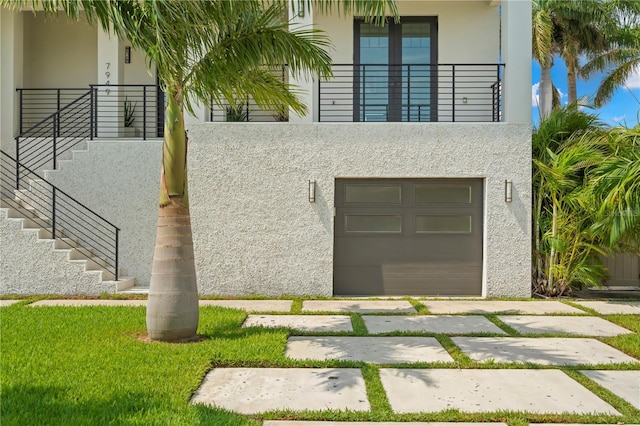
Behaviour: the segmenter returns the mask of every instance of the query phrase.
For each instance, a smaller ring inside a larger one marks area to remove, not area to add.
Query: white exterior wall
[[[485,182],[485,218],[483,295],[488,296],[512,296],[525,297],[530,295],[530,130],[528,125],[367,123],[359,124],[206,124],[190,126],[189,185],[199,290],[201,294],[232,295],[331,295],[333,270],[333,214],[335,177],[396,177],[407,178],[452,177],[483,178]],[[90,142],[90,149],[48,176],[53,183],[73,194],[123,229],[121,236],[121,262],[127,274],[135,275],[140,285],[148,285],[155,234],[160,142]],[[506,179],[513,181],[513,203],[504,201],[504,183]],[[311,178],[317,182],[316,203],[308,202],[308,182]]]
[[[438,35],[439,63],[497,63],[499,59],[500,27],[499,9],[495,6],[490,6],[489,2],[482,0],[460,1],[424,1],[398,0],[398,7],[400,16],[437,16],[439,28]],[[353,48],[354,44],[353,15],[338,16],[334,15],[327,16],[316,13],[314,19],[315,27],[326,31],[328,36],[333,40],[334,48],[331,55],[335,63],[353,63],[354,59]]]
[[[82,88],[87,87],[90,82],[94,82],[97,74],[97,31],[89,26],[83,18],[79,22],[68,20],[62,14],[59,18],[45,17],[43,12],[23,12],[24,18],[24,87],[33,88]]]
[[[13,155],[15,154],[15,143],[13,138],[18,125],[18,118],[16,88],[22,85],[23,79],[23,17],[21,13],[12,12],[0,7],[0,128],[0,148]]]

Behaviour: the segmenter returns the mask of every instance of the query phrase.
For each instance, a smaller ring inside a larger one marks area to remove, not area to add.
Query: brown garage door
[[[480,296],[482,291],[483,179],[337,179],[335,197],[336,209],[334,251],[334,295],[383,295]]]

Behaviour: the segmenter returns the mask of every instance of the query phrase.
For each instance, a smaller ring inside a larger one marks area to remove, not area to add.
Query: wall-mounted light
[[[314,180],[309,180],[308,185],[308,190],[309,200],[310,204],[315,202],[316,194],[316,181]]]
[[[505,202],[509,203],[512,202],[512,181],[510,180],[505,180]]]
[[[131,46],[125,46],[125,49],[124,62],[128,64],[131,63]]]

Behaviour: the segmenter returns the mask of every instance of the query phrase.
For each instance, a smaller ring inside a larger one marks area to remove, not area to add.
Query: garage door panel
[[[481,274],[482,266],[475,267],[450,264],[446,266],[406,264],[384,265],[372,266],[346,266],[336,267],[336,276],[340,277],[334,283],[336,294],[345,295],[392,295],[401,296],[405,295],[426,296],[473,296],[481,293],[481,283],[477,281],[477,275]]]
[[[424,262],[434,263],[440,261],[454,261],[458,264],[481,264],[482,259],[475,256],[479,248],[471,238],[459,238],[457,244],[451,244],[451,238],[439,236],[432,239],[430,243],[439,246],[438,250],[416,249],[415,244],[407,244],[406,239],[388,238],[384,239],[378,238],[336,238],[336,243],[334,255],[336,265],[365,265],[394,262],[405,262],[409,259]]]
[[[336,179],[335,203],[336,207],[334,251],[334,293],[348,295],[453,295],[478,296],[482,293],[483,179]]]

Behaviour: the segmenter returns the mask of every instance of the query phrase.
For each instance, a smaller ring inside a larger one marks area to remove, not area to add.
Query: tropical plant
[[[189,208],[187,177],[187,139],[184,121],[184,110],[191,111],[194,101],[206,104],[211,100],[219,105],[250,96],[261,109],[272,109],[285,105],[298,113],[304,113],[307,107],[299,101],[291,87],[273,76],[264,64],[287,64],[292,74],[311,73],[326,77],[331,75],[331,59],[324,49],[329,46],[329,40],[319,31],[307,28],[289,29],[289,23],[282,20],[290,3],[286,0],[42,0],[0,0],[1,6],[17,10],[41,8],[49,16],[62,12],[72,19],[86,18],[88,22],[129,41],[133,47],[146,53],[148,61],[156,66],[159,81],[166,94],[163,149],[156,244],[147,307],[147,330],[151,339],[169,341],[194,338],[198,323],[199,310]],[[307,10],[313,2],[321,13],[335,7],[341,12],[352,12],[358,15],[377,17],[380,23],[388,11],[398,17],[394,0],[316,0],[298,0],[290,5],[298,10]]]
[[[235,106],[230,105],[225,108],[225,116],[227,122],[240,122],[247,121],[248,117],[248,111],[243,108],[245,107],[241,104],[238,104]]]
[[[123,103],[124,113],[124,127],[127,128],[133,127],[135,121],[135,117],[137,102],[135,103],[131,102],[126,96]]]
[[[595,96],[594,101],[595,106],[599,107],[610,101],[617,89],[624,86],[630,77],[636,72],[640,72],[640,25],[639,21],[635,26],[622,28],[618,33],[611,36],[612,47],[608,50],[599,55],[592,57],[590,61],[582,67],[581,72],[582,77],[587,79],[599,72],[607,72],[601,81]],[[640,8],[640,2],[637,2],[638,8]]]
[[[586,52],[596,52],[604,51],[606,44],[603,36],[596,24],[603,14],[600,0],[534,0],[532,18],[532,33],[533,57],[541,65],[540,92],[540,111],[542,117],[547,117],[550,113],[552,108],[553,84],[551,78],[551,69],[554,63],[554,57],[558,56],[562,58],[567,68],[568,84],[568,100],[570,104],[577,102],[577,86],[576,81],[579,68],[579,57]]]
[[[600,257],[623,252],[638,252],[638,237],[640,233],[640,146],[639,129],[616,128],[607,132],[593,115],[580,111],[570,106],[553,111],[547,119],[543,120],[533,134],[533,269],[532,284],[534,293],[550,296],[557,296],[571,292],[572,286],[579,285],[599,286],[608,276]]]

